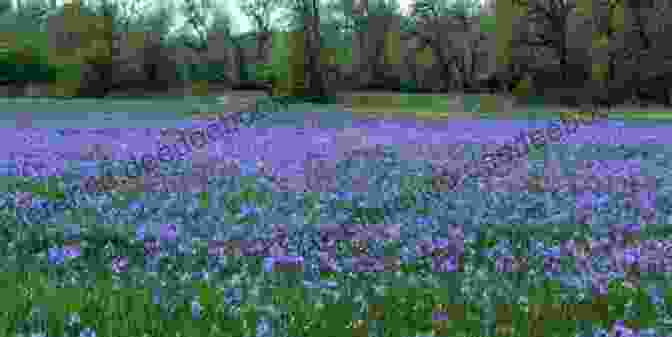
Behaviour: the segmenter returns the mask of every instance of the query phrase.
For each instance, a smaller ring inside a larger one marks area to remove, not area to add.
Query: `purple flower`
[[[437,321],[445,321],[449,319],[449,317],[447,313],[446,312],[438,311],[434,311],[432,315],[432,320]]]
[[[603,206],[607,203],[609,199],[609,195],[602,193],[597,194],[599,195],[593,195],[591,194],[589,198],[590,198],[591,206],[594,208],[598,208]],[[583,199],[584,203],[587,199]]]
[[[164,240],[171,241],[176,239],[177,237],[177,226],[174,224],[163,224],[162,226],[161,224],[160,236],[162,240]]]
[[[226,246],[226,242],[222,240],[212,240],[208,242],[208,254],[212,256],[224,256],[225,254]]]
[[[562,255],[569,256],[575,256],[577,255],[576,248],[576,244],[575,240],[571,239],[572,240],[567,240],[563,242],[560,246],[560,252]]]
[[[341,268],[337,265],[336,260],[334,257],[327,252],[319,252],[319,259],[320,263],[319,268],[320,272],[340,272]]]
[[[624,250],[623,255],[625,263],[629,265],[635,264],[639,262],[641,256],[641,252],[639,248],[628,248]]]
[[[527,262],[527,258],[523,256],[518,256],[504,255],[497,258],[495,265],[497,272],[522,272],[526,271],[528,267]]]
[[[32,205],[33,197],[33,196],[31,192],[27,192],[17,191],[15,197],[15,204],[17,208],[28,208]]]
[[[353,271],[358,272],[380,272],[384,271],[384,263],[381,262],[381,260],[375,257],[367,256],[360,256],[351,258]]]
[[[606,295],[608,290],[608,285],[609,279],[607,274],[603,273],[592,273],[591,278],[591,289],[594,295]]]
[[[71,240],[73,241],[67,241],[62,249],[64,256],[71,258],[75,258],[81,256],[81,249],[79,241],[75,240]]]
[[[640,232],[641,230],[641,225],[637,224],[626,224],[624,230],[627,233],[635,234]]]
[[[154,239],[146,239],[144,243],[144,251],[146,256],[152,257],[157,256],[160,250],[160,243],[158,240]]]
[[[623,320],[617,320],[612,328],[612,332],[611,336],[616,337],[633,337],[636,335],[635,334],[633,330],[625,327],[624,322]]]
[[[544,271],[547,273],[556,273],[560,272],[561,266],[560,249],[552,249],[544,251]]]
[[[269,243],[264,241],[265,240],[253,240],[252,242],[248,242],[243,250],[245,256],[258,256],[262,255],[263,256],[267,252],[270,245]]]
[[[396,223],[398,224],[392,224],[384,227],[383,231],[383,235],[385,239],[391,240],[394,239],[398,240],[400,236],[401,224]]]
[[[113,258],[111,265],[112,265],[112,269],[114,273],[120,273],[126,271],[129,263],[129,261],[127,257],[122,257],[118,256]]]
[[[416,251],[419,256],[436,256],[457,255],[464,251],[464,244],[458,240],[458,242],[454,242],[457,240],[451,239],[442,239],[427,240],[423,240],[419,241],[416,247]]]
[[[304,258],[300,256],[273,256],[264,258],[264,271],[269,272],[274,271],[299,271],[301,268],[304,261]]]
[[[437,257],[432,260],[432,268],[433,272],[453,272],[457,270],[457,262],[455,256],[448,256],[446,257]]]
[[[281,241],[285,242],[288,238],[288,232],[287,225],[283,224],[274,224],[272,225],[271,226],[271,236],[273,240],[277,242]]]

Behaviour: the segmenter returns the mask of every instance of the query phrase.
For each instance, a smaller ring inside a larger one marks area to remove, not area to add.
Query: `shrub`
[[[0,52],[0,77],[3,82],[10,83],[43,82],[54,81],[65,68],[62,66],[50,65],[48,61],[47,51],[47,42],[44,36],[37,34],[25,34],[17,36],[8,48]]]
[[[31,81],[45,82],[55,80],[60,69],[54,66],[50,66],[45,58],[38,54],[34,48],[24,48],[20,50],[11,50],[5,53],[0,56],[0,76],[4,82],[18,82],[23,83]]]
[[[417,83],[418,82],[410,80],[412,81],[401,81],[400,84],[400,91],[406,93],[413,93],[417,91],[418,89]]]

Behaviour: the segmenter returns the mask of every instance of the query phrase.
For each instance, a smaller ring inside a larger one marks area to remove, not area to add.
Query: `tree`
[[[176,12],[173,3],[163,2],[156,12],[146,15],[138,24],[142,26],[142,31],[158,38],[149,39],[149,45],[145,46],[143,63],[142,67],[149,83],[156,86],[161,85],[165,87],[170,84],[165,81],[159,81],[158,75],[159,69],[159,64],[168,60],[161,53],[166,41],[175,17]]]
[[[263,50],[264,46],[271,37],[271,21],[270,14],[274,11],[280,8],[282,3],[281,0],[239,0],[239,7],[243,14],[250,18],[254,25],[255,31],[261,34],[256,35],[258,36],[257,53],[257,57],[261,59],[263,56]]]
[[[413,14],[421,24],[418,28],[427,30],[423,35],[428,43],[434,50],[437,57],[441,61],[444,77],[449,70],[449,62],[454,64],[460,76],[460,88],[470,87],[474,80],[476,69],[477,50],[479,46],[479,42],[486,37],[477,30],[482,9],[479,0],[458,0],[447,3],[446,0],[416,0],[413,4]],[[449,46],[453,48],[450,52],[455,55],[450,61],[442,58],[439,52],[440,43],[434,40],[434,36],[451,41]],[[443,29],[448,34],[435,34]]]
[[[399,25],[395,25],[399,20],[401,13],[398,1],[394,0],[385,1],[385,0],[368,2],[365,13],[367,13],[365,26],[367,33],[366,47],[361,49],[365,54],[364,59],[367,61],[360,63],[363,67],[359,73],[370,73],[372,81],[390,81],[385,70],[382,65],[380,60],[385,50],[386,38],[387,33],[399,32]]]
[[[185,0],[181,7],[182,13],[186,18],[187,25],[196,35],[196,39],[185,39],[184,42],[188,47],[200,52],[207,51],[207,36],[209,13],[213,10],[214,6],[210,1],[204,0],[199,1],[195,0]]]
[[[415,34],[421,38],[425,44],[429,46],[432,50],[435,58],[439,64],[441,75],[444,81],[444,86],[449,87],[448,81],[452,78],[452,66],[458,59],[456,48],[455,40],[448,35],[460,32],[464,28],[449,16],[454,13],[443,0],[416,0],[412,5],[411,15],[417,18],[417,28]],[[448,50],[451,51],[449,56]],[[464,39],[463,35],[460,39]]]
[[[240,53],[240,43],[242,36],[237,37],[232,34],[231,23],[231,19],[228,13],[221,6],[216,6],[208,0],[202,0],[198,3],[197,0],[186,0],[181,7],[182,12],[187,18],[186,23],[180,28],[179,39],[180,43],[194,50],[199,56],[203,56],[209,50],[208,43],[209,38],[215,35],[223,36],[228,43],[232,43],[236,48],[238,65],[242,66],[242,56]],[[201,74],[207,75],[206,68],[201,68]],[[201,60],[201,66],[205,65],[206,60]]]
[[[286,0],[285,7],[289,9],[290,11],[288,28],[300,28],[300,31],[304,32],[305,71],[307,79],[307,85],[305,88],[304,95],[316,99],[320,99],[332,95],[328,91],[321,68],[320,59],[321,38],[320,29],[319,5],[318,0]]]
[[[568,21],[568,17],[576,7],[573,2],[562,0],[513,0],[513,4],[516,10],[521,11],[525,14],[522,27],[527,26],[518,39],[512,41],[512,47],[547,48],[554,51],[559,61],[561,74],[563,82],[568,80],[568,47],[567,43]]]
[[[353,79],[352,87],[363,87],[395,85],[390,82],[386,72],[381,63],[381,57],[385,51],[386,33],[391,32],[401,32],[402,27],[408,29],[407,22],[402,19],[399,3],[395,0],[379,0],[375,1],[344,2],[336,6],[343,11],[343,19],[340,23],[351,42],[359,44],[355,47],[360,55],[354,60],[359,67],[354,72],[357,80]]]

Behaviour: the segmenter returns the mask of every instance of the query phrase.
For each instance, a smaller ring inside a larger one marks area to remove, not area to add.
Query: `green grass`
[[[638,111],[619,111],[609,114],[612,115],[617,116],[621,118],[635,120],[643,119],[644,120],[664,120],[666,121],[672,119],[672,111],[668,112],[660,112]]]
[[[504,113],[479,111],[476,105],[480,102],[478,95],[472,95],[462,104],[457,104],[448,97],[435,97],[423,95],[403,94],[404,95],[372,96],[381,102],[353,104],[353,113],[385,117],[405,117],[426,120],[459,118],[508,119],[544,119],[557,118],[560,114],[538,105],[527,107],[516,107],[514,111]],[[140,98],[126,97],[113,97],[102,100],[82,98],[67,99],[51,98],[42,99],[22,98],[12,100],[13,109],[28,110],[38,113],[54,113],[55,109],[69,112],[86,113],[93,111],[104,111],[103,107],[123,108],[124,112],[131,114],[138,114],[148,110],[172,112],[183,118],[191,118],[200,111],[218,113],[223,105],[217,103],[215,95],[207,98],[193,97],[189,98],[175,97]],[[295,109],[322,111],[326,108],[330,111],[340,111],[341,107],[332,100],[308,102],[305,98],[292,97],[268,99],[264,97],[257,100],[257,109],[264,111],[275,111],[280,112]],[[629,120],[666,121],[672,119],[672,112],[658,111],[633,111],[611,110],[610,118]]]
[[[117,277],[109,271],[109,262],[112,256],[130,256],[131,266],[142,265],[143,245],[130,239],[133,229],[131,225],[115,225],[116,231],[81,220],[86,226],[82,236],[83,256],[60,266],[46,268],[41,254],[47,247],[63,244],[63,236],[57,231],[49,231],[41,238],[26,236],[20,239],[0,235],[0,259],[17,258],[21,263],[1,263],[0,272],[0,336],[12,336],[34,309],[41,307],[48,336],[61,336],[67,328],[65,322],[70,313],[79,313],[82,327],[94,328],[98,337],[129,336],[253,336],[257,316],[271,317],[291,336],[349,336],[357,333],[350,323],[361,320],[380,337],[404,337],[430,334],[434,329],[439,336],[495,337],[494,328],[512,328],[514,337],[574,336],[579,328],[610,327],[617,319],[625,319],[628,326],[641,328],[656,327],[672,306],[672,287],[667,283],[666,311],[656,311],[641,291],[624,288],[618,279],[611,282],[608,295],[600,301],[575,289],[564,288],[558,282],[530,273],[496,273],[492,261],[479,254],[501,241],[511,240],[516,248],[540,242],[551,246],[569,238],[586,235],[588,229],[581,225],[546,226],[491,226],[474,242],[465,242],[465,273],[436,274],[429,272],[425,262],[403,265],[400,273],[376,273],[368,274],[324,273],[322,279],[336,281],[339,287],[329,290],[310,289],[300,286],[300,277],[288,272],[263,273],[259,257],[227,258],[227,268],[207,281],[181,280],[181,275],[202,270],[206,247],[195,243],[196,254],[189,258],[167,258],[161,262],[174,268],[164,268],[156,278],[133,269]],[[152,302],[150,287],[158,280],[166,281],[165,289],[180,289],[183,294],[198,295],[203,309],[200,320],[192,320],[190,296],[176,295],[171,301],[171,312]],[[254,192],[247,180],[246,187],[227,197],[226,204],[233,210],[248,200],[266,206],[269,195]],[[238,311],[223,302],[222,288],[232,286],[241,287],[243,291],[242,305]],[[672,227],[667,225],[645,227],[641,240],[672,238]],[[450,318],[444,325],[433,323],[430,315],[441,305],[447,305]],[[361,223],[378,223],[378,212],[374,209],[361,209]],[[24,183],[21,189],[44,194],[46,184]],[[641,285],[661,281],[661,275],[644,274]],[[305,201],[306,208],[319,208],[316,194]],[[541,260],[537,257],[529,257],[532,270],[541,270]],[[58,287],[56,280],[66,280],[72,277],[79,282]],[[383,315],[370,320],[376,306],[383,309]],[[404,184],[421,184],[409,177]],[[408,203],[413,203],[413,193],[409,190]],[[640,314],[634,316],[627,314],[633,309]],[[201,194],[199,199],[207,201],[209,196]],[[16,245],[10,251],[8,241]],[[565,304],[555,308],[551,304]]]
[[[100,262],[125,250],[124,255],[141,256],[142,246],[129,244],[103,249],[97,245],[105,242],[99,237],[85,246],[83,260],[68,262],[65,266],[45,269],[33,264],[34,258],[24,257],[23,271],[3,270],[0,274],[0,336],[12,335],[33,309],[41,308],[48,336],[61,336],[66,329],[66,320],[71,313],[79,313],[82,327],[92,327],[100,337],[125,336],[187,336],[254,336],[256,318],[263,315],[283,321],[289,336],[349,336],[356,332],[348,326],[354,321],[363,320],[378,336],[401,337],[430,334],[432,330],[441,329],[440,336],[493,336],[483,334],[483,324],[489,322],[502,329],[509,327],[520,337],[574,336],[578,329],[577,320],[585,327],[610,327],[617,319],[625,319],[628,326],[642,328],[655,327],[658,314],[639,289],[626,289],[617,279],[610,284],[608,295],[599,301],[588,298],[566,297],[569,293],[558,282],[536,277],[497,274],[483,263],[475,252],[491,247],[499,240],[528,238],[528,244],[536,239],[552,243],[559,235],[539,232],[529,237],[522,228],[519,233],[494,229],[467,248],[466,263],[486,272],[485,278],[477,278],[474,274],[452,273],[439,276],[425,273],[421,264],[403,266],[401,275],[378,273],[372,275],[324,274],[325,278],[338,282],[339,287],[329,291],[310,289],[295,285],[296,275],[277,272],[267,275],[260,271],[259,258],[243,258],[229,262],[238,269],[213,276],[212,280],[179,282],[167,274],[165,290],[177,286],[188,294],[198,295],[202,307],[201,320],[191,318],[191,305],[186,296],[176,296],[170,313],[152,302],[149,279],[143,285],[130,278],[134,273],[116,277]],[[222,287],[231,284],[232,273],[241,275],[245,278],[243,301],[240,310],[234,310],[223,302]],[[73,269],[87,271],[87,282],[57,288],[53,280],[71,274]],[[433,323],[430,315],[442,305],[451,318],[442,325]],[[179,267],[179,272],[194,270],[196,260]],[[639,313],[635,318],[627,319],[626,307],[629,302],[634,306],[628,309]],[[437,282],[408,283],[422,275]],[[672,306],[672,288],[667,288],[666,306]],[[382,315],[373,318],[375,305],[382,309]],[[384,290],[375,292],[372,285],[386,285]],[[461,286],[476,287],[465,292],[459,290]],[[522,298],[526,299],[521,304],[515,301]],[[601,317],[599,308],[606,309]],[[552,304],[565,305],[556,308]]]

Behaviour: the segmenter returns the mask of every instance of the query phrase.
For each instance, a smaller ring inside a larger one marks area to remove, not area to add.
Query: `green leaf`
[[[480,30],[485,33],[492,33],[496,32],[496,17],[493,15],[481,15],[480,18]]]
[[[199,207],[204,209],[209,207],[209,199],[208,192],[202,192],[200,193],[199,194]]]
[[[528,155],[528,160],[544,160],[545,158],[545,153],[543,147],[532,147]]]

